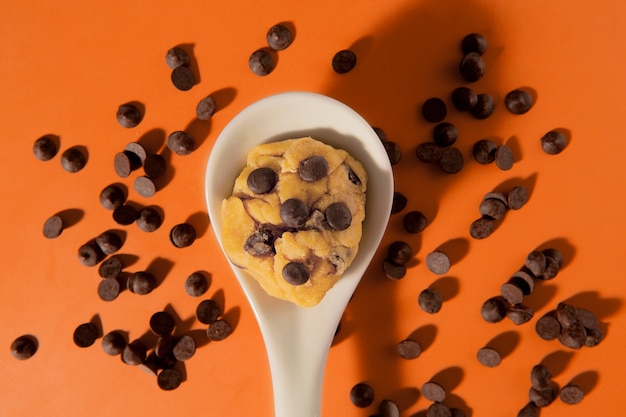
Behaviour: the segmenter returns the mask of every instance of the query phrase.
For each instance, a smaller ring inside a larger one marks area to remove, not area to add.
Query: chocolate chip
[[[506,213],[508,208],[506,204],[499,199],[495,198],[484,198],[479,205],[479,213],[483,216],[496,220],[503,218]]]
[[[123,127],[128,128],[132,128],[137,126],[143,119],[143,115],[140,109],[135,105],[131,103],[127,103],[119,106],[116,115],[117,120],[119,124]]]
[[[145,271],[139,271],[132,274],[128,277],[127,284],[127,288],[132,292],[139,295],[145,295],[150,293],[156,286],[156,280],[153,274],[149,272]]]
[[[280,218],[287,227],[298,228],[304,225],[310,214],[310,209],[304,201],[296,198],[292,198],[283,202],[280,206]]]
[[[524,296],[524,290],[519,286],[519,282],[509,280],[509,281],[503,284],[500,289],[500,293],[505,300],[511,304],[518,304],[523,302]]]
[[[452,407],[450,409],[451,413],[451,417],[466,417],[466,415],[464,411],[458,408]]]
[[[599,328],[585,328],[586,332],[586,338],[583,346],[589,347],[593,347],[599,344],[603,340],[604,336],[603,331]]]
[[[144,146],[137,142],[130,142],[125,146],[124,152],[128,155],[131,160],[133,164],[133,169],[137,168],[143,164],[148,154]]]
[[[493,96],[485,93],[477,94],[477,102],[470,112],[474,118],[481,120],[485,119],[489,117],[494,113],[495,109],[495,100]]]
[[[541,364],[537,364],[531,369],[530,378],[531,386],[536,389],[541,390],[551,386],[552,378],[551,374],[549,370],[545,365]]]
[[[291,261],[284,266],[282,270],[282,276],[289,284],[294,285],[301,285],[305,283],[309,280],[310,273],[307,267],[303,264],[299,262]]]
[[[16,338],[11,344],[10,348],[12,356],[16,359],[21,360],[25,360],[30,358],[36,353],[38,348],[38,344],[37,340],[34,336],[28,335],[23,335]]]
[[[472,238],[477,239],[482,239],[486,238],[492,234],[495,229],[495,222],[492,218],[483,217],[472,222],[470,226],[470,234]]]
[[[250,190],[254,193],[259,194],[264,194],[268,193],[272,191],[276,185],[278,178],[275,172],[271,168],[267,167],[263,167],[252,170],[247,178],[247,185]]]
[[[151,207],[145,207],[140,210],[136,221],[137,225],[142,231],[149,232],[153,232],[158,229],[161,225],[163,221],[158,211]]]
[[[78,250],[78,258],[80,263],[86,266],[90,267],[94,266],[104,259],[104,255],[98,244],[94,241],[90,241],[80,246]]]
[[[173,245],[178,248],[182,248],[190,246],[195,241],[196,237],[196,230],[191,224],[187,223],[176,224],[171,230],[170,235],[170,240]]]
[[[201,99],[198,103],[196,107],[196,115],[199,120],[209,120],[215,112],[216,108],[216,103],[214,97],[208,96]]]
[[[118,277],[123,269],[123,265],[121,259],[115,256],[112,256],[105,260],[101,263],[98,269],[98,273],[101,278],[110,278],[114,279]]]
[[[546,268],[546,258],[544,253],[537,250],[535,250],[530,252],[527,256],[525,261],[525,265],[535,277],[540,277],[544,272]]]
[[[425,120],[434,123],[440,122],[446,118],[447,112],[447,107],[444,101],[440,98],[436,97],[433,97],[428,99],[423,103],[421,108],[421,112]]]
[[[482,35],[478,33],[472,33],[465,36],[461,42],[461,46],[462,52],[466,54],[472,52],[482,55],[486,50],[487,46],[487,42],[486,38]]]
[[[120,250],[123,244],[122,238],[114,231],[105,231],[99,235],[96,239],[97,244],[105,255],[110,255]]]
[[[82,348],[91,346],[96,340],[100,335],[100,331],[96,325],[92,323],[83,323],[78,326],[74,331],[73,336],[73,341],[77,346]]]
[[[199,303],[196,309],[196,316],[199,322],[206,324],[211,324],[215,322],[222,315],[222,311],[217,302],[211,299],[206,299]]]
[[[485,66],[484,62],[482,58],[479,53],[474,52],[470,52],[464,55],[460,63],[459,68],[461,74],[464,79],[469,82],[475,82],[479,80],[484,76],[485,72]]]
[[[87,157],[80,148],[76,147],[72,147],[64,151],[61,156],[61,164],[64,170],[70,173],[75,173],[81,171],[85,166],[87,162]]]
[[[171,80],[173,84],[178,90],[183,91],[187,91],[191,89],[196,83],[195,75],[193,73],[188,67],[184,66],[179,66],[172,70],[171,76]]]
[[[489,323],[496,323],[501,321],[506,317],[507,305],[506,301],[501,297],[492,297],[484,302],[481,308],[481,315],[484,320]]]
[[[44,223],[43,230],[43,234],[45,238],[52,239],[57,238],[61,234],[63,230],[63,223],[62,218],[58,215],[53,215],[47,219]]]
[[[538,417],[539,415],[539,411],[537,407],[534,403],[530,402],[523,407],[523,408],[518,411],[517,416],[518,417]]]
[[[535,330],[537,334],[541,339],[546,340],[552,340],[557,339],[561,332],[561,325],[557,319],[555,310],[545,314],[538,320],[535,325]]]
[[[496,150],[495,156],[495,160],[496,166],[502,170],[509,170],[513,167],[514,159],[512,151],[508,146],[503,144],[499,146]]]
[[[159,336],[155,344],[154,353],[158,358],[165,358],[173,356],[173,349],[176,341],[171,334],[165,334],[167,335]]]
[[[550,386],[550,387],[539,390],[533,387],[530,388],[528,394],[529,400],[537,406],[541,408],[545,407],[553,402],[556,397],[557,392],[557,388]]]
[[[416,340],[410,339],[406,339],[400,342],[399,342],[396,348],[397,353],[401,358],[409,360],[414,359],[420,356],[422,349],[421,345]]]
[[[387,140],[387,136],[385,132],[382,128],[373,126],[372,128],[376,134],[379,138],[382,143],[383,143]]]
[[[182,373],[178,369],[174,368],[168,368],[170,369],[165,369],[160,372],[157,377],[157,383],[160,388],[167,391],[173,390],[179,387],[183,380]]]
[[[475,143],[472,149],[473,156],[475,160],[479,163],[484,165],[489,164],[495,161],[495,157],[497,146],[494,142],[488,139],[481,139]]]
[[[367,407],[373,403],[374,397],[374,391],[371,386],[367,384],[362,382],[363,383],[358,383],[351,388],[349,396],[351,401],[356,407],[363,408]]]
[[[119,295],[120,291],[120,286],[119,281],[115,278],[104,278],[99,282],[97,290],[98,295],[101,300],[106,301],[112,301],[116,299]]]
[[[347,229],[351,225],[352,219],[352,215],[349,208],[342,202],[336,202],[331,204],[326,208],[325,212],[326,220],[331,228],[339,231]]]
[[[520,89],[515,89],[506,94],[505,99],[505,106],[511,113],[519,115],[528,112],[533,105],[533,100],[531,96],[527,91]]]
[[[147,350],[144,344],[139,340],[134,340],[125,346],[122,352],[122,359],[124,363],[135,366],[143,363],[146,358]]]
[[[33,152],[36,158],[41,161],[48,161],[55,157],[58,152],[58,146],[55,138],[49,135],[45,135],[35,140],[33,147]]]
[[[446,392],[444,388],[439,384],[432,381],[430,381],[423,384],[421,388],[422,395],[428,400],[434,402],[443,402],[446,397]]]
[[[397,165],[400,161],[402,157],[402,152],[400,146],[395,142],[387,140],[383,143],[384,147],[389,159],[391,165]]]
[[[561,268],[563,264],[563,256],[561,252],[557,249],[553,248],[547,248],[542,251],[546,257],[546,259],[552,258],[556,261],[558,268]]]
[[[527,202],[529,198],[529,194],[527,189],[523,185],[513,187],[507,194],[508,205],[510,209],[517,210],[524,206]]]
[[[168,313],[164,311],[160,311],[153,314],[150,319],[149,323],[150,329],[153,333],[159,336],[163,336],[171,334],[174,328],[175,324],[174,318]]]
[[[182,131],[176,131],[168,135],[167,142],[167,146],[170,150],[176,154],[181,156],[185,156],[190,154],[194,151],[195,147],[195,139],[189,133]]]
[[[105,353],[109,355],[113,356],[121,354],[126,346],[126,339],[123,334],[118,331],[112,331],[103,336],[101,344],[102,348]]]
[[[387,255],[387,259],[398,265],[404,265],[409,262],[412,256],[412,249],[410,245],[406,242],[402,241],[394,241],[389,245]]]
[[[564,346],[568,347],[572,349],[579,349],[584,346],[586,341],[587,335],[585,328],[578,321],[566,327],[562,326],[561,332],[558,337],[559,342]]]
[[[478,350],[477,354],[477,358],[480,363],[485,366],[490,368],[498,366],[501,362],[502,358],[500,353],[495,349],[491,347],[483,347]]]
[[[266,39],[268,46],[274,50],[278,51],[283,50],[290,46],[293,40],[292,35],[288,28],[280,24],[278,24],[271,27],[268,31],[266,35]]]
[[[121,205],[114,209],[112,216],[115,222],[121,225],[129,225],[135,222],[138,218],[138,214],[137,210],[133,207],[129,205]]]
[[[557,259],[552,256],[546,256],[546,267],[543,273],[539,278],[543,280],[549,280],[554,278],[557,276],[560,269],[560,263]]]
[[[379,405],[378,410],[380,417],[400,417],[400,412],[399,407],[394,401],[387,399],[383,399]]]
[[[543,136],[541,138],[541,145],[544,152],[551,155],[555,155],[561,153],[565,148],[567,144],[567,141],[565,137],[561,132],[553,130],[548,132]]]
[[[144,173],[148,178],[153,179],[159,178],[165,174],[167,166],[165,159],[161,155],[157,154],[150,154],[146,156],[143,165]]]
[[[442,306],[442,297],[438,290],[431,288],[427,288],[420,293],[418,297],[418,303],[421,309],[425,312],[430,314],[434,314],[439,312]]]
[[[126,200],[126,196],[123,190],[118,186],[113,184],[108,186],[107,186],[101,191],[100,196],[100,202],[103,207],[108,210],[114,210],[121,206]]]
[[[168,50],[165,57],[167,66],[173,70],[181,66],[185,67],[189,66],[190,62],[190,58],[186,51],[179,47],[175,47]]]
[[[434,273],[440,275],[447,273],[449,270],[451,265],[449,257],[445,253],[441,251],[433,251],[426,256],[426,265],[429,270]]]
[[[207,291],[209,286],[208,281],[206,277],[203,273],[199,272],[194,272],[187,277],[185,281],[185,291],[189,296],[194,297],[199,297],[203,295]]]
[[[115,154],[114,161],[114,169],[116,173],[119,177],[124,178],[128,177],[135,167],[128,152],[124,151],[125,152],[119,152]]]
[[[348,178],[351,183],[355,185],[360,185],[362,184],[361,180],[351,168],[346,165],[345,165],[347,169],[348,173]]]
[[[274,236],[272,232],[269,228],[259,227],[246,241],[244,245],[244,250],[253,256],[263,256],[271,254],[275,252],[274,246]]]
[[[475,91],[467,87],[459,87],[452,91],[451,99],[453,104],[458,110],[463,111],[470,111],[476,106],[478,101],[478,97]]]
[[[535,286],[535,278],[526,267],[522,267],[522,268],[514,273],[511,279],[519,283],[520,287],[526,292],[523,294],[527,295],[531,294],[534,290]]]
[[[581,308],[576,308],[576,313],[578,321],[587,329],[600,329],[600,324],[597,318],[593,313],[588,310]]]
[[[567,327],[576,324],[578,321],[577,309],[573,306],[564,302],[560,302],[557,306],[556,311],[556,317],[559,322],[563,327]]]
[[[391,279],[396,280],[403,278],[406,274],[406,265],[400,265],[395,263],[390,260],[384,260],[382,265],[383,271],[387,277]]]
[[[560,390],[559,397],[562,402],[566,404],[575,404],[579,403],[583,400],[584,396],[584,392],[579,386],[570,383],[565,386]]]
[[[456,127],[451,123],[447,122],[443,122],[436,125],[433,130],[433,139],[436,144],[441,147],[447,147],[453,145],[456,141],[458,137],[458,131]]]
[[[419,160],[423,162],[430,163],[437,162],[441,158],[442,152],[442,148],[433,142],[423,142],[418,145],[416,149],[416,155]]]
[[[522,304],[517,304],[509,307],[506,314],[507,318],[511,320],[515,325],[520,325],[526,323],[531,320],[534,314],[533,310],[526,306]]]
[[[210,324],[207,330],[207,334],[210,340],[219,341],[223,340],[229,336],[232,332],[232,328],[229,322],[224,319],[219,319],[214,322]]]
[[[403,218],[403,226],[405,230],[409,233],[419,233],[423,231],[427,226],[428,222],[425,216],[421,211],[414,210],[405,214]]]
[[[180,361],[184,361],[190,359],[195,353],[196,349],[196,345],[195,341],[192,337],[188,335],[184,335],[177,341],[173,348],[172,352],[175,358]]]
[[[399,192],[395,191],[393,195],[393,199],[392,203],[391,214],[395,214],[400,212],[404,210],[406,208],[408,201],[407,197],[403,194]]]
[[[270,74],[275,68],[276,64],[275,60],[273,56],[268,50],[264,49],[260,49],[253,52],[250,56],[248,61],[249,67],[253,73],[259,76],[266,76]]]
[[[448,408],[445,404],[441,403],[432,403],[428,408],[426,413],[427,417],[452,417],[452,414],[450,408]]]
[[[341,50],[334,55],[332,59],[332,66],[333,70],[337,73],[342,74],[346,73],[352,70],[355,66],[357,62],[357,58],[355,53],[350,50]]]
[[[455,174],[461,171],[464,165],[464,159],[462,154],[460,150],[455,147],[446,147],[442,152],[441,157],[438,162],[443,171],[449,174]]]

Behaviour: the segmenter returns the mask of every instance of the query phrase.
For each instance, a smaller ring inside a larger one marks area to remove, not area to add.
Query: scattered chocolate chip
[[[387,259],[394,263],[398,265],[405,265],[411,259],[412,255],[412,248],[407,242],[403,241],[393,241],[389,246],[387,254]]]
[[[174,318],[168,313],[164,311],[160,311],[153,314],[150,319],[149,323],[150,329],[153,333],[159,336],[165,336],[171,334],[174,328],[175,324]]]
[[[310,214],[310,207],[303,201],[296,198],[292,198],[283,202],[280,206],[280,218],[287,227],[298,228],[304,225]]]
[[[578,323],[577,309],[573,306],[564,302],[560,302],[557,306],[556,311],[556,317],[562,327],[568,327]]]
[[[561,132],[553,130],[548,132],[543,136],[541,138],[541,145],[544,152],[551,155],[555,155],[561,153],[565,148],[567,144],[567,141],[565,137]]]
[[[479,212],[482,216],[487,217],[491,219],[498,220],[504,217],[508,209],[507,204],[503,203],[500,199],[494,198],[484,198],[479,205]]]
[[[441,147],[447,147],[453,145],[456,141],[458,137],[458,131],[455,125],[451,123],[447,122],[441,122],[434,127],[433,132],[433,139],[436,144]]]
[[[540,277],[544,272],[546,268],[546,258],[544,253],[537,250],[535,250],[530,252],[527,256],[525,261],[525,265],[535,277]]]
[[[138,214],[136,222],[138,227],[143,231],[148,232],[153,232],[158,229],[161,225],[163,221],[158,211],[151,207],[145,207],[140,210]]]
[[[173,84],[178,90],[183,91],[187,91],[191,89],[196,83],[195,76],[189,67],[183,66],[179,66],[172,70],[171,76],[171,80]]]
[[[484,76],[485,72],[485,65],[481,55],[475,52],[470,52],[464,55],[460,63],[459,68],[461,74],[464,79],[469,82],[475,82],[479,80]]]
[[[120,250],[123,244],[122,238],[114,231],[105,231],[98,236],[95,240],[97,244],[100,248],[103,254],[110,255]]]
[[[206,299],[199,303],[196,309],[196,316],[199,322],[206,324],[211,324],[218,320],[218,318],[222,315],[222,311],[217,302],[211,299]]]
[[[407,212],[403,218],[403,226],[405,230],[409,233],[419,233],[423,231],[427,226],[428,222],[425,216],[422,212],[416,210],[412,210],[414,211]]]
[[[472,222],[470,226],[470,234],[472,238],[477,239],[482,239],[486,238],[492,234],[495,229],[495,222],[492,218],[483,217]]]
[[[123,127],[128,128],[132,128],[137,126],[143,119],[143,115],[140,109],[135,105],[131,103],[127,103],[119,106],[116,115],[117,120],[119,124]]]
[[[481,120],[485,119],[489,117],[494,113],[495,109],[495,100],[493,96],[485,93],[477,94],[477,102],[470,112],[474,118]]]
[[[557,276],[561,266],[561,262],[554,257],[546,255],[546,265],[545,269],[543,273],[539,278],[543,280],[549,280],[554,278]]]
[[[158,358],[166,358],[173,354],[173,350],[176,340],[171,334],[167,334],[159,337],[158,338],[155,344],[154,353]]]
[[[586,332],[586,338],[583,346],[589,347],[593,347],[599,344],[603,340],[604,336],[603,331],[599,328],[585,328]]]
[[[552,378],[551,374],[549,370],[545,365],[541,364],[537,364],[531,369],[530,378],[531,386],[536,389],[541,390],[551,386]]]
[[[146,156],[143,165],[144,173],[148,178],[153,179],[159,178],[165,174],[167,168],[167,164],[165,160],[162,155],[156,154],[150,154]]]
[[[382,265],[383,271],[387,277],[391,279],[396,280],[403,278],[406,274],[406,265],[400,265],[395,263],[390,260],[384,260]]]
[[[566,404],[575,404],[579,403],[583,400],[584,396],[584,391],[578,386],[571,383],[561,388],[559,395],[560,400]]]
[[[184,335],[177,341],[173,348],[172,352],[175,358],[179,361],[184,361],[190,359],[195,353],[196,349],[196,345],[195,341],[192,337],[188,335]]]
[[[168,50],[165,57],[167,66],[173,70],[181,66],[185,67],[189,66],[190,62],[190,58],[186,51],[179,47],[175,47]]]
[[[109,355],[113,356],[121,354],[126,346],[126,339],[123,334],[118,331],[112,331],[103,336],[101,344],[102,348],[105,353]]]
[[[261,167],[255,169],[251,171],[247,178],[247,185],[250,190],[254,193],[259,194],[264,194],[268,193],[272,191],[276,185],[278,179],[277,175],[274,170],[268,167]]]
[[[175,368],[167,368],[160,371],[157,377],[157,383],[160,388],[167,391],[173,390],[179,387],[183,380],[183,376],[179,370]]]
[[[430,163],[437,162],[441,158],[442,152],[442,148],[433,142],[423,142],[418,145],[416,149],[416,155],[419,160],[423,162]]]
[[[563,256],[561,252],[557,249],[553,248],[547,248],[542,251],[546,257],[547,258],[545,259],[552,258],[556,261],[558,268],[561,268],[563,264]]]
[[[74,331],[73,336],[73,341],[77,346],[82,348],[91,346],[96,340],[100,335],[99,329],[95,324],[91,323],[83,323],[78,326]]]
[[[115,222],[121,225],[129,225],[135,222],[138,218],[138,214],[137,210],[133,207],[129,205],[121,205],[114,209],[112,216]]]
[[[517,210],[524,206],[527,202],[529,198],[529,194],[527,189],[523,185],[513,187],[507,194],[508,205],[510,209]]]
[[[87,162],[87,158],[85,154],[77,147],[71,147],[64,151],[61,156],[61,164],[64,170],[70,173],[75,173],[81,171],[85,166]]]
[[[352,219],[352,215],[349,209],[345,203],[341,202],[336,202],[331,204],[326,208],[325,213],[326,220],[330,227],[335,230],[339,231],[347,229],[351,225]]]
[[[342,74],[346,73],[352,70],[355,66],[357,62],[357,56],[353,51],[349,50],[341,50],[334,55],[332,59],[332,66],[333,70],[337,73]]]
[[[458,148],[454,147],[447,147],[442,151],[442,155],[438,162],[443,171],[449,174],[455,174],[461,171],[464,165],[464,158],[461,152]]]
[[[508,303],[513,304],[518,304],[523,302],[524,296],[524,290],[519,286],[519,282],[509,280],[509,281],[503,284],[500,289],[500,292],[502,296]]]
[[[487,46],[487,41],[485,37],[481,34],[477,33],[471,33],[464,37],[461,43],[461,49],[463,53],[467,54],[471,52],[483,55],[486,50]]]
[[[137,142],[129,142],[125,147],[124,152],[128,155],[131,160],[133,165],[133,169],[137,168],[143,164],[148,154],[144,146]]]
[[[502,358],[499,352],[495,349],[491,347],[483,347],[478,350],[477,354],[477,358],[480,363],[485,366],[490,368],[498,366],[501,362]]]
[[[439,384],[432,381],[430,381],[423,384],[421,388],[422,395],[428,400],[434,402],[443,402],[446,397],[446,392],[444,388]]]
[[[232,332],[232,328],[229,322],[224,319],[219,319],[214,322],[210,324],[207,330],[207,334],[210,340],[219,341],[223,340],[229,336]]]
[[[275,68],[276,64],[275,60],[273,56],[268,50],[264,49],[260,49],[253,52],[250,56],[248,61],[249,67],[253,73],[259,76],[266,76],[270,74]]]
[[[600,329],[600,324],[596,316],[590,311],[583,308],[576,308],[576,313],[578,321],[587,329]]]
[[[427,417],[451,417],[452,415],[451,411],[449,407],[442,403],[437,403],[437,402],[430,405],[427,410]]]
[[[384,143],[387,139],[387,136],[385,132],[382,128],[374,126],[372,128],[378,137],[379,137],[380,141]]]
[[[378,410],[380,417],[400,417],[400,412],[399,407],[394,401],[387,399],[383,399],[379,405]]]
[[[48,135],[44,135],[35,141],[33,147],[33,152],[36,158],[41,161],[48,161],[55,157],[58,152],[58,147],[56,141],[53,137]]]
[[[176,224],[171,230],[170,235],[170,240],[173,245],[178,248],[182,248],[187,247],[194,243],[197,235],[195,228],[191,224],[187,223]]]
[[[514,273],[511,278],[516,282],[518,282],[521,288],[525,291],[523,295],[529,295],[534,291],[535,285],[535,278],[526,267],[522,267],[522,268]]]
[[[194,151],[195,147],[195,139],[189,133],[182,131],[176,131],[168,135],[167,142],[167,146],[170,150],[176,154],[181,156],[185,156],[190,154]]]
[[[561,332],[557,338],[562,345],[569,348],[577,350],[584,346],[587,338],[587,334],[585,328],[577,321],[568,327],[562,326]]]
[[[196,115],[199,120],[210,120],[215,112],[216,108],[216,103],[214,97],[208,96],[201,99],[198,103],[196,107]]]
[[[126,201],[126,197],[124,191],[118,186],[113,184],[108,186],[107,186],[101,191],[100,196],[100,202],[103,207],[108,210],[114,210],[121,206]]]
[[[12,356],[16,359],[21,360],[25,360],[30,358],[36,353],[38,348],[38,344],[37,340],[34,336],[28,335],[23,335],[16,338],[11,344],[10,349]]]
[[[208,281],[206,277],[203,273],[199,272],[194,272],[187,277],[184,285],[185,291],[189,296],[194,297],[199,297],[203,295],[207,291],[209,286]]]
[[[395,191],[393,195],[393,199],[392,203],[391,214],[396,214],[404,210],[408,204],[408,200],[406,196],[400,192]]]
[[[436,97],[433,97],[426,100],[422,105],[421,109],[421,113],[425,120],[434,123],[440,122],[444,120],[447,114],[447,107],[444,101],[440,98]]]
[[[458,110],[463,111],[470,111],[476,106],[478,101],[478,97],[475,91],[467,87],[459,87],[452,91],[451,99],[453,104]]]
[[[327,161],[323,156],[313,155],[301,161],[298,168],[298,172],[300,177],[303,181],[309,182],[313,182],[321,179],[327,176],[329,167]]]
[[[128,152],[124,151],[125,152],[119,152],[115,154],[114,161],[114,169],[117,175],[122,178],[125,178],[129,176],[133,169],[135,169],[131,157]]]
[[[504,144],[499,146],[496,150],[495,156],[495,160],[496,166],[502,170],[509,170],[513,167],[514,159],[512,151],[508,146]]]
[[[285,49],[291,45],[293,38],[291,33],[288,28],[280,24],[278,24],[271,27],[268,31],[266,35],[266,40],[269,47],[276,51],[280,51]]]
[[[282,270],[282,276],[289,284],[294,285],[301,285],[305,283],[309,280],[310,273],[307,267],[303,264],[299,262],[291,261],[284,266]]]
[[[103,261],[99,266],[98,273],[101,278],[110,278],[114,279],[118,277],[123,269],[123,265],[121,259],[115,256],[112,256]]]
[[[101,300],[106,301],[111,301],[115,300],[118,296],[120,292],[120,286],[119,281],[115,278],[104,278],[99,282],[97,290],[98,295]]]
[[[150,293],[156,286],[156,280],[153,274],[149,272],[145,271],[139,271],[132,274],[128,277],[127,284],[127,288],[132,292],[139,295],[145,295]]]
[[[505,106],[511,113],[519,115],[528,112],[533,105],[533,100],[530,94],[526,91],[522,89],[515,89],[506,94],[505,99]]]
[[[98,244],[94,240],[86,243],[80,246],[78,250],[78,258],[81,264],[91,267],[97,265],[103,258],[104,260],[104,255]]]
[[[489,164],[495,161],[495,157],[497,146],[494,142],[488,139],[481,139],[475,143],[472,149],[472,153],[475,160],[479,163],[485,165]]]
[[[534,403],[530,402],[529,403],[525,405],[522,409],[519,410],[516,417],[538,417],[539,415],[539,411],[537,407]]]
[[[528,395],[530,401],[540,408],[546,407],[553,402],[556,397],[557,393],[557,388],[551,385],[552,386],[539,390],[533,387],[530,387]]]
[[[143,363],[146,358],[147,350],[144,344],[139,340],[134,340],[125,346],[122,352],[122,359],[124,363],[135,366]]]
[[[416,340],[410,339],[406,339],[400,342],[399,342],[396,348],[397,353],[401,358],[409,360],[414,359],[420,356],[422,349],[421,345]]]
[[[436,250],[430,253],[426,257],[426,265],[429,270],[434,273],[440,275],[447,273],[449,271],[451,264],[449,257],[444,252]]]
[[[402,157],[402,152],[400,146],[395,142],[387,140],[383,143],[384,147],[389,159],[391,165],[397,165],[400,161]]]
[[[351,388],[349,396],[351,401],[356,407],[363,408],[367,407],[373,403],[374,397],[374,391],[371,386],[366,383],[362,382],[358,383]]]
[[[501,321],[506,317],[507,305],[506,301],[501,297],[492,297],[484,302],[481,308],[481,315],[484,320],[489,323],[496,323]]]
[[[52,239],[57,238],[61,234],[63,230],[63,223],[62,218],[58,215],[53,215],[47,219],[44,223],[43,230],[43,234],[45,238]]]
[[[441,295],[438,290],[432,288],[428,288],[419,293],[418,299],[418,303],[421,309],[425,312],[430,314],[434,314],[439,312],[442,306],[443,299]]]
[[[522,304],[517,304],[509,307],[506,314],[507,318],[511,320],[515,325],[520,325],[526,323],[532,319],[534,312],[528,307]]]
[[[557,338],[561,332],[561,326],[559,322],[556,317],[556,311],[550,311],[542,316],[535,324],[535,330],[537,334],[541,339],[546,340],[553,340]]]

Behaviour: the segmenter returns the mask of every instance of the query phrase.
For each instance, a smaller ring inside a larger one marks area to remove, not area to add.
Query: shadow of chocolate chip
[[[452,266],[460,261],[468,254],[470,245],[468,239],[464,238],[455,238],[450,240],[449,240],[438,247],[436,250],[440,251],[446,254],[448,257]]]
[[[184,129],[184,131],[193,137],[195,143],[193,151],[195,152],[197,149],[201,147],[208,137],[211,131],[212,123],[211,119],[207,120],[201,120],[196,117],[190,121]]]
[[[63,228],[66,229],[73,226],[79,222],[84,216],[84,210],[73,208],[65,209],[55,214],[61,218],[63,224]]]
[[[209,344],[210,340],[207,336],[207,332],[206,328],[201,328],[203,329],[198,329],[188,330],[185,334],[190,336],[194,339],[196,347],[196,349],[200,348]]]
[[[514,135],[510,137],[506,140],[505,145],[509,147],[511,149],[513,157],[513,162],[516,163],[520,162],[523,158],[521,146],[520,141],[518,137]]]
[[[547,367],[551,374],[552,378],[556,377],[562,373],[568,367],[569,363],[574,355],[574,352],[570,351],[559,350],[549,354],[543,358],[540,362],[543,365]]]
[[[98,330],[98,338],[101,338],[103,335],[103,329],[102,322],[101,318],[99,314],[96,314],[90,319],[89,323],[90,323],[96,326]]]
[[[187,218],[185,222],[191,224],[194,228],[196,232],[196,238],[200,238],[205,234],[208,229],[209,225],[209,218],[207,213],[203,211],[198,212],[194,213]]]
[[[583,391],[586,396],[596,387],[599,379],[599,372],[592,370],[581,373],[575,376],[569,383],[580,387]]]
[[[600,296],[599,292],[595,291],[585,291],[561,301],[578,308],[584,308],[592,312],[600,321],[617,313],[621,308],[623,303],[622,299],[616,297],[612,298],[604,298]]]
[[[393,398],[401,412],[410,408],[414,406],[417,402],[420,396],[419,390],[415,387],[405,387],[397,389],[390,394],[390,398]]]
[[[195,44],[191,43],[184,43],[186,44],[181,44],[174,46],[180,48],[186,52],[189,57],[189,63],[188,67],[192,72],[194,76],[196,81],[195,85],[198,85],[201,81],[201,77],[198,63],[194,54],[194,50]]]
[[[215,91],[209,94],[215,101],[215,113],[225,108],[231,104],[234,100],[237,94],[236,88],[232,87],[226,87]]]
[[[157,178],[153,178],[153,184],[154,182],[156,192],[157,192],[163,189],[171,182],[174,177],[176,171],[174,167],[171,163],[172,155],[172,151],[168,147],[164,147],[159,154],[163,159],[165,163],[165,170],[162,175]]]
[[[117,253],[113,256],[120,260],[122,264],[122,269],[127,268],[133,265],[134,264],[139,260],[139,256],[131,254],[125,254]]]
[[[166,139],[166,133],[164,129],[158,128],[154,128],[144,133],[137,141],[141,145],[145,148],[148,153],[158,153],[164,146]]]
[[[231,326],[233,332],[235,331],[239,323],[241,315],[241,311],[240,307],[236,306],[224,312],[223,317]]]
[[[148,266],[147,265],[146,271],[150,273],[155,277],[156,283],[155,288],[161,285],[164,280],[171,270],[174,264],[171,260],[161,257],[157,257],[152,260]]]
[[[449,301],[456,296],[459,292],[459,279],[455,277],[442,277],[430,285],[429,288],[435,289],[441,294],[443,302]]]
[[[558,288],[556,285],[543,282],[537,282],[534,290],[531,296],[526,297],[524,300],[525,305],[533,311],[537,312],[541,310],[547,306],[554,298],[558,292]]]
[[[495,349],[500,355],[504,359],[512,353],[515,349],[519,343],[520,339],[520,334],[516,331],[507,331],[496,336],[487,343],[486,346]]]
[[[448,393],[452,391],[460,385],[465,375],[463,369],[457,366],[453,366],[444,369],[436,373],[430,380],[440,385],[445,389],[446,393]]]
[[[422,352],[426,351],[429,347],[433,344],[437,334],[437,327],[432,324],[428,324],[418,328],[410,334],[408,338],[415,340],[420,344],[422,348]]]

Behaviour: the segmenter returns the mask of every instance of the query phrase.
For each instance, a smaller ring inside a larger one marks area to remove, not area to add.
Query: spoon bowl
[[[306,308],[269,296],[251,276],[231,263],[232,268],[254,312],[266,346],[272,378],[276,417],[315,417],[320,415],[323,376],[328,352],[338,325],[346,306],[376,251],[386,228],[390,213],[393,196],[393,176],[388,157],[381,141],[369,124],[356,112],[344,104],[330,97],[310,92],[288,92],[269,96],[254,103],[235,116],[224,128],[214,144],[206,169],[206,200],[212,228],[221,247],[221,202],[231,195],[235,179],[246,164],[246,155],[258,144],[299,137],[310,136],[334,147],[345,150],[362,163],[368,175],[365,214],[362,237],[356,258],[337,283],[316,307]]]

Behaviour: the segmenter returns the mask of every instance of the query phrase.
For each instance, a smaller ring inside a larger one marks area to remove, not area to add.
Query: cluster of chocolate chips
[[[167,51],[165,59],[166,59],[166,63],[171,70],[171,81],[175,88],[182,91],[189,91],[196,83],[196,78],[192,70],[190,69],[191,59],[188,53],[181,47],[177,46],[172,48]]]
[[[269,29],[266,34],[266,40],[268,47],[258,49],[251,54],[248,61],[249,67],[253,73],[259,76],[267,76],[275,69],[277,59],[275,55],[278,51],[284,50],[292,44],[294,36],[286,24],[276,24]]]
[[[475,239],[483,239],[489,237],[496,229],[502,219],[509,210],[519,210],[528,202],[529,196],[528,189],[522,185],[517,185],[512,188],[506,193],[494,191],[486,193],[479,205],[479,212],[481,217],[472,222],[469,229],[470,236]]]
[[[556,339],[564,346],[573,349],[579,349],[584,346],[589,347],[593,347],[599,344],[604,338],[604,334],[597,318],[593,313],[586,309],[575,307],[568,303],[562,302],[557,305],[556,309],[550,311],[545,314],[536,322],[535,329],[539,337],[544,340],[552,340]]]
[[[85,149],[80,146],[74,146],[65,150],[61,155],[60,160],[62,168],[69,173],[75,173],[80,171],[86,166],[88,158]],[[59,138],[51,134],[47,134],[37,139],[34,143],[33,148],[33,152],[36,158],[41,161],[48,161],[52,159],[58,154],[59,148]]]

